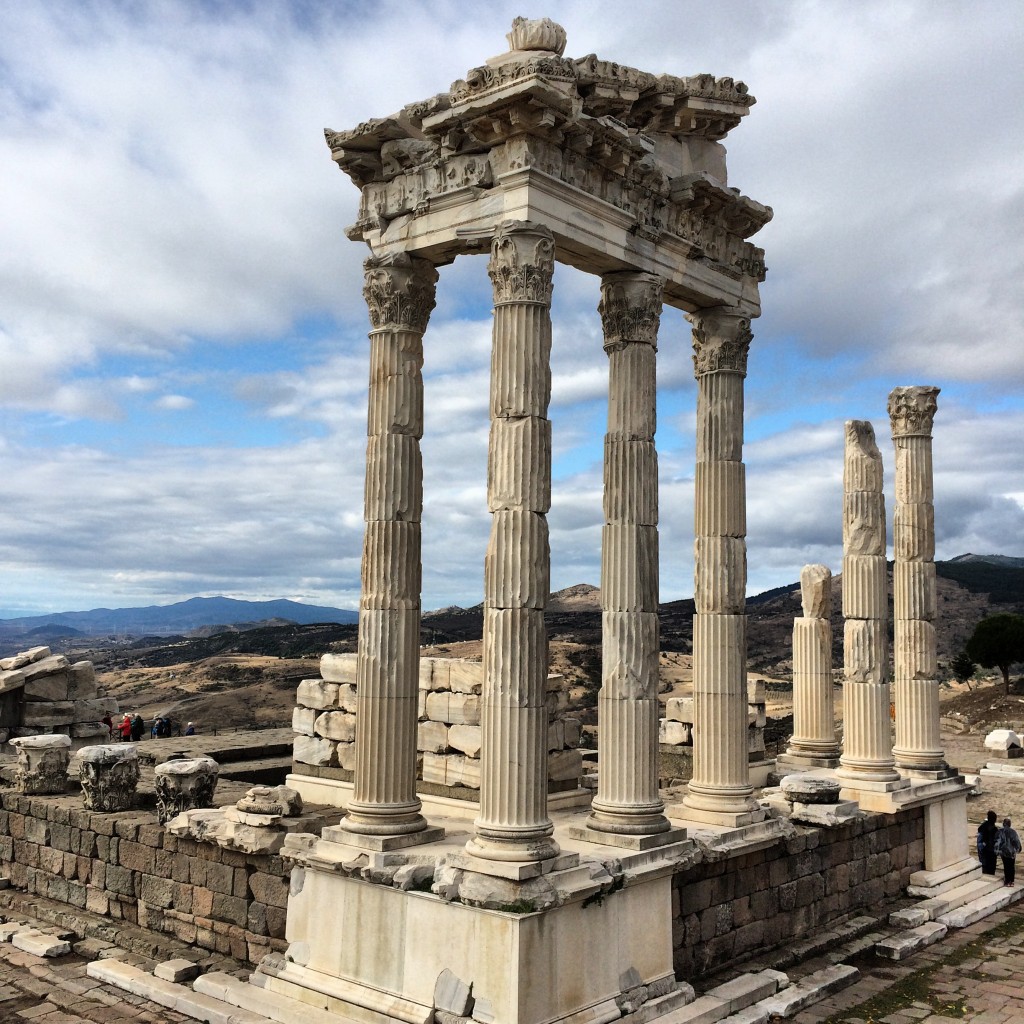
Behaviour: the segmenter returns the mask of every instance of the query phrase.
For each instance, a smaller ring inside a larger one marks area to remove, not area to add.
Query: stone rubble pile
[[[665,715],[659,722],[659,744],[664,752],[676,752],[680,748],[692,748],[694,728],[694,697],[689,697],[669,698],[666,704]],[[764,679],[748,681],[747,688],[747,749],[750,762],[759,762],[765,760],[766,691]]]
[[[102,720],[104,716],[118,714],[117,699],[105,696],[97,685],[93,664],[87,660],[72,664],[64,655],[53,655],[49,647],[36,647],[8,658],[0,659],[0,698],[16,694],[13,704],[4,706],[4,718],[0,720],[0,743],[10,738],[61,733],[73,739],[96,743],[108,740],[108,729]]]
[[[483,664],[461,659],[421,658],[418,696],[417,779],[436,787],[479,789],[481,778],[481,695],[483,687]],[[297,707],[293,710],[294,760],[297,764],[339,768],[350,774],[355,768],[357,654],[325,654],[321,660],[321,678],[302,681],[297,689]],[[578,787],[582,773],[582,752],[578,749],[581,725],[578,719],[561,717],[568,706],[568,693],[562,675],[548,675],[546,693],[549,790],[556,791]]]

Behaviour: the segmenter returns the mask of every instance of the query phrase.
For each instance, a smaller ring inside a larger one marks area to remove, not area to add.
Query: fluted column
[[[550,506],[551,431],[547,413],[550,394],[551,296],[555,244],[548,228],[529,222],[502,222],[494,235],[488,269],[494,292],[488,480],[488,504],[493,518],[486,556],[483,647],[484,683],[481,710],[482,733],[480,811],[467,851],[481,858],[504,861],[539,861],[558,854],[547,812],[547,714],[546,705],[547,645],[544,612],[549,591],[549,552],[546,514]]]
[[[886,536],[882,458],[876,444],[872,426],[868,421],[850,420],[845,424],[843,543],[844,685],[844,748],[838,772],[854,789],[859,781],[887,783],[899,779],[892,752],[890,718]]]
[[[794,619],[793,638],[793,685],[794,731],[785,755],[779,759],[781,766],[836,767],[840,755],[835,726],[832,672],[831,571],[823,564],[805,565],[800,574],[803,618]]]
[[[695,490],[695,613],[693,636],[694,734],[693,775],[683,804],[694,811],[739,821],[756,808],[749,776],[745,623],[746,551],[745,467],[742,461],[743,429],[743,388],[751,333],[749,320],[726,308],[718,307],[687,315],[693,326],[694,367],[698,385]]]
[[[939,388],[925,386],[897,387],[889,394],[888,407],[896,458],[894,536],[894,606],[896,741],[894,751],[897,767],[911,774],[918,772],[948,774],[940,737],[939,685],[937,675],[935,619],[936,607],[934,551],[935,547],[932,459],[932,429]]]
[[[599,699],[599,763],[598,788],[588,825],[599,832],[638,835],[666,832],[670,828],[658,790],[657,761],[658,725],[658,477],[654,436],[656,424],[656,349],[662,302],[663,281],[652,275],[620,271],[603,276],[600,307],[609,367],[608,431],[605,438],[604,471],[604,516],[601,581],[603,670]]]
[[[354,792],[341,825],[348,832],[373,836],[393,836],[417,832],[427,827],[416,792],[416,745],[420,616],[422,471],[419,441],[423,429],[422,338],[434,301],[437,272],[428,260],[403,255],[366,261],[364,293],[371,319],[369,407],[364,509],[366,522],[362,560],[362,589],[359,618],[357,708]]]

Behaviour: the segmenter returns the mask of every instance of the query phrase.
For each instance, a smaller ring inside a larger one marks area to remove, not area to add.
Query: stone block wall
[[[108,742],[108,728],[102,721],[104,715],[117,715],[118,705],[116,699],[106,697],[97,685],[93,664],[87,660],[72,664],[64,655],[52,655],[49,647],[37,647],[8,658],[0,659],[0,695],[11,695],[14,700],[3,704],[5,719],[0,721],[0,743],[14,737],[62,733],[72,738],[74,746]]]
[[[672,890],[674,966],[678,977],[688,979],[711,973],[726,963],[740,962],[767,948],[785,947],[788,942],[807,938],[831,921],[876,911],[883,900],[895,898],[907,888],[911,874],[924,867],[924,816],[921,808],[894,815],[871,814],[830,829],[798,828],[794,836],[765,848],[737,856],[707,860],[675,876]]]
[[[659,775],[663,780],[677,779],[685,781],[691,777],[694,722],[694,697],[669,698],[666,704],[665,715],[659,722]],[[764,681],[759,679],[748,682],[748,757],[751,763],[763,762],[765,758],[766,690]]]
[[[151,811],[106,814],[83,810],[80,797],[28,797],[6,792],[0,798],[0,859],[13,886],[72,907],[136,924],[156,932],[168,934],[199,947],[255,963],[267,952],[283,950],[289,876],[279,856],[249,855],[168,834]]]
[[[420,658],[417,778],[422,792],[478,799],[480,779],[482,663],[462,659]],[[321,678],[302,681],[298,687],[293,718],[295,771],[351,780],[354,764],[357,658],[355,654],[327,654],[321,660]],[[561,675],[550,675],[547,682],[549,791],[578,788],[582,774],[582,755],[579,750],[580,720],[563,716],[568,706],[568,691]]]

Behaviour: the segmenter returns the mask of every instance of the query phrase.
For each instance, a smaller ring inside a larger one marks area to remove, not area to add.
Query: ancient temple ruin
[[[754,104],[744,84],[723,77],[654,75],[595,57],[564,58],[565,32],[550,21],[515,20],[507,51],[470,71],[447,91],[346,131],[326,133],[333,160],[360,187],[360,210],[348,236],[369,246],[363,288],[372,327],[358,654],[323,657],[320,678],[299,685],[294,767],[286,789],[254,788],[231,809],[195,809],[137,830],[108,855],[122,891],[107,905],[197,942],[238,943],[259,966],[248,983],[226,975],[198,977],[194,991],[288,1021],[338,1017],[367,1024],[580,1024],[715,1021],[756,1000],[762,1018],[799,1005],[776,970],[696,996],[691,981],[783,942],[798,944],[834,921],[856,934],[861,914],[900,893],[925,897],[903,920],[920,925],[951,907],[941,896],[981,871],[965,849],[966,785],[945,763],[938,732],[931,440],[937,388],[895,388],[888,404],[896,453],[895,744],[892,739],[883,461],[869,422],[847,422],[843,501],[844,729],[841,744],[833,725],[829,568],[812,564],[801,572],[803,615],[794,623],[794,737],[776,767],[787,774],[775,790],[761,790],[768,768],[751,777],[751,733],[764,724],[764,687],[748,688],[746,665],[746,491],[743,452],[744,381],[764,255],[750,240],[772,213],[728,184],[722,141]],[[487,503],[492,526],[483,569],[483,665],[420,658],[423,387],[424,338],[443,266],[471,254],[487,255],[494,300]],[[602,657],[596,790],[579,785],[579,759],[550,718],[561,684],[549,672],[544,616],[549,590],[551,296],[556,260],[601,277],[600,316],[609,371],[601,565]],[[691,323],[696,399],[694,698],[674,703],[658,724],[658,487],[655,421],[659,327],[664,304],[682,309]],[[688,746],[693,772],[681,800],[659,788],[659,739]],[[100,888],[23,864],[18,878],[90,901]],[[162,885],[156,850],[209,887]],[[110,963],[89,973],[140,991],[137,968]],[[4,809],[27,820],[48,814],[27,801]]]
[[[764,253],[748,240],[773,214],[729,185],[722,142],[755,102],[743,84],[728,78],[658,76],[597,58],[564,58],[565,32],[551,21],[516,20],[506,52],[472,70],[447,91],[346,131],[325,133],[334,161],[361,188],[360,210],[348,236],[370,246],[363,291],[370,317],[370,376],[359,641],[351,687],[350,782],[294,774],[288,781],[307,798],[345,806],[342,822],[317,836],[289,836],[281,852],[297,865],[288,910],[288,954],[264,961],[254,980],[264,989],[370,1020],[430,1021],[435,1012],[504,1023],[664,1015],[692,997],[673,935],[672,881],[701,861],[708,844],[752,853],[793,835],[785,805],[756,799],[749,768],[745,622],[746,560],[743,394],[752,320],[758,316]],[[417,737],[423,688],[419,656],[424,338],[442,267],[462,254],[487,254],[494,299],[487,496],[492,528],[484,565],[484,639],[479,715],[479,801],[458,809],[417,789]],[[849,458],[844,603],[851,712],[843,758],[822,717],[831,717],[831,679],[824,658],[827,569],[808,582],[808,651],[794,768],[833,775],[790,789],[791,802],[812,791],[834,803],[811,820],[833,826],[862,818],[861,804],[892,814],[926,805],[922,854],[901,856],[905,870],[964,871],[962,842],[943,840],[941,823],[963,811],[963,781],[938,772],[929,728],[919,735],[909,723],[931,707],[921,659],[898,661],[904,709],[898,769],[889,738],[884,525],[880,464],[868,428],[853,426]],[[550,589],[547,517],[551,488],[550,360],[552,275],[557,260],[601,277],[600,314],[609,368],[601,574],[603,653],[597,793],[549,800],[545,605]],[[697,394],[694,664],[692,775],[682,802],[666,807],[658,786],[658,503],[655,404],[659,322],[665,303],[682,309],[691,323]],[[897,644],[916,652],[927,639],[926,546],[908,536]],[[898,440],[907,503],[900,522],[924,523],[930,507],[922,444]],[[337,932],[370,928],[375,940],[338,943]],[[314,747],[322,708],[310,708],[306,746]],[[902,768],[931,772],[924,793]],[[422,875],[422,893],[394,880]],[[444,948],[423,940],[444,930]]]

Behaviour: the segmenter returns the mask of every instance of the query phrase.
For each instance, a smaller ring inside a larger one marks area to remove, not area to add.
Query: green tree
[[[1004,613],[987,617],[979,622],[966,645],[966,653],[971,659],[984,667],[998,667],[1002,673],[1004,684],[1004,692],[1009,693],[1009,669],[1012,664],[1024,661],[1024,615]]]
[[[957,681],[967,683],[969,691],[971,689],[970,682],[975,670],[976,666],[975,662],[965,650],[961,650],[950,662],[949,667],[954,677]]]

